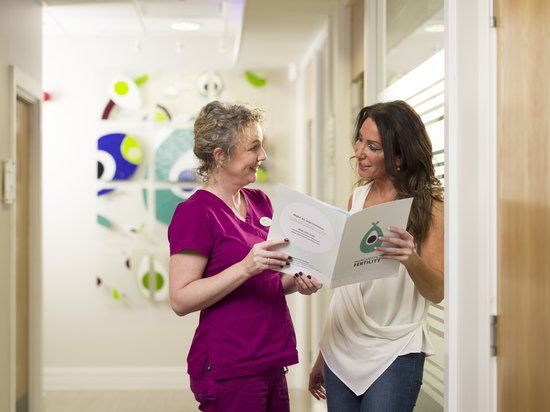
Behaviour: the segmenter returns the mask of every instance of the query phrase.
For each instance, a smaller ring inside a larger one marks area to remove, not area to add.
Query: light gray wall
[[[41,82],[41,6],[37,0],[0,0],[0,160],[10,159],[9,130],[9,66],[14,65],[37,81]],[[0,204],[0,282],[1,286],[0,291],[0,410],[9,411],[9,364],[10,360],[9,335],[10,300],[9,291],[9,270],[11,262],[10,258],[13,245],[10,244],[9,233],[10,221],[13,215],[13,207]]]

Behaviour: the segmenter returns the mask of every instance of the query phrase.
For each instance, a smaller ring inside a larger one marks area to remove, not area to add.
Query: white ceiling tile
[[[221,0],[134,0],[43,0],[54,22],[45,22],[45,36],[54,35],[110,36],[114,39],[118,36],[144,36],[142,21],[147,33],[146,37],[154,41],[155,37],[162,37],[160,43],[169,42],[168,50],[172,50],[176,41],[184,41],[185,53],[193,53],[193,60],[201,65],[200,59],[207,65],[212,59],[212,53],[222,56],[219,50],[219,42],[225,42],[227,50],[223,55],[228,63],[233,61],[239,51],[239,66],[250,67],[281,67],[300,59],[328,20],[328,16],[338,0],[245,0],[227,0],[226,21],[221,14]],[[202,23],[201,30],[193,32],[178,32],[169,28],[171,23],[180,20],[188,20]]]
[[[220,0],[203,0],[195,1],[189,0],[185,1],[179,0],[164,0],[160,1],[156,0],[139,0],[138,3],[144,15],[148,17],[172,17],[176,18],[193,17],[214,17],[220,15]]]
[[[70,35],[138,35],[143,32],[134,6],[130,3],[110,3],[106,4],[82,4],[67,6],[62,6],[48,7],[49,12],[63,27]]]

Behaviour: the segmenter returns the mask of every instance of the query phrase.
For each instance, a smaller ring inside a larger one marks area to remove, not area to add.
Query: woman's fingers
[[[288,254],[281,252],[267,250],[271,247],[283,244],[288,243],[288,239],[272,239],[255,245],[254,246],[254,258],[257,264],[261,265],[265,269],[280,269],[289,265],[292,258]]]
[[[323,284],[313,276],[309,277],[309,275],[307,275],[306,278],[310,279],[311,283],[312,283],[316,290],[316,291],[322,288],[323,286]]]
[[[413,251],[409,248],[401,248],[381,247],[376,247],[376,250],[385,253],[383,254],[388,254],[405,255],[409,254]]]
[[[304,282],[311,293],[315,293],[322,285],[314,278],[310,275],[303,274],[302,277]]]
[[[289,265],[292,258],[288,255],[280,252],[273,252],[262,249],[258,247],[254,250],[253,254],[254,260],[257,264],[264,268],[280,269],[284,267]]]
[[[379,258],[382,259],[390,259],[397,260],[403,263],[404,262],[411,256],[401,255],[379,255]]]
[[[321,287],[322,289],[322,284],[314,278],[301,272],[295,274],[295,280],[298,286],[298,291],[303,294],[307,294],[308,295],[317,292]]]
[[[292,258],[291,256],[285,253],[280,252],[268,251],[267,250],[262,253],[263,256],[268,257],[272,259],[277,259],[283,261],[287,261],[291,262]]]
[[[387,229],[391,232],[399,234],[401,238],[406,239],[413,239],[413,237],[409,232],[404,229],[396,227],[391,226]]]
[[[298,292],[304,294],[310,294],[313,292],[310,292],[308,287],[303,278],[303,274],[299,273],[294,274],[294,279],[298,287]]]
[[[414,250],[414,238],[404,229],[394,227],[390,227],[389,230],[399,235],[399,237],[394,237],[382,236],[380,239],[384,242],[384,246],[377,247],[376,250],[384,253],[379,257],[386,259],[407,260]]]
[[[320,388],[316,390],[317,395],[318,395],[317,399],[326,399],[326,392],[324,388],[322,387],[320,387]]]
[[[396,237],[389,237],[383,236],[385,237],[380,237],[380,241],[381,239],[384,243],[385,244],[397,245],[402,246],[409,245],[410,243],[410,241],[406,240]]]
[[[326,393],[323,391],[318,390],[314,389],[312,390],[310,390],[310,392],[317,400],[326,399]]]
[[[260,248],[267,250],[277,246],[283,245],[288,243],[289,242],[289,238],[279,238],[275,239],[271,239],[257,244]]]
[[[322,399],[326,399],[326,390],[324,386],[321,382],[317,381],[311,382],[310,380],[309,390],[312,395],[318,400]]]

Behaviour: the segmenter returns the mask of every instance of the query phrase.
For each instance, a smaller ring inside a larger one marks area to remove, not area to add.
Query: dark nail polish
[[[295,272],[294,277],[298,277],[298,273],[296,273]]]
[[[286,238],[283,240],[288,243],[290,241],[288,240],[290,239]]]
[[[302,276],[304,274],[301,272],[299,272],[299,275]]]
[[[286,260],[291,261],[293,260],[292,256],[288,256],[288,259]]]
[[[310,279],[311,279],[311,275],[307,275],[307,278]]]
[[[289,266],[290,264],[290,262],[286,262],[286,266]]]

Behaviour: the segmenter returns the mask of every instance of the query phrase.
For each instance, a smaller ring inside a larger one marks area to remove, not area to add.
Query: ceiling
[[[44,38],[77,36],[109,39],[132,38],[137,52],[141,43],[150,44],[154,41],[173,42],[175,52],[181,47],[194,51],[193,59],[203,59],[207,61],[225,62],[224,66],[235,66],[263,68],[280,67],[299,60],[322,29],[336,0],[226,0],[43,0],[44,10]],[[182,21],[198,23],[201,29],[194,31],[177,31],[171,28],[171,24]]]
[[[299,61],[314,40],[319,34],[328,21],[328,17],[338,0],[247,0],[245,10],[240,57],[238,62],[244,66],[251,65],[255,62],[261,61],[266,67],[272,67],[282,63],[286,64]]]

